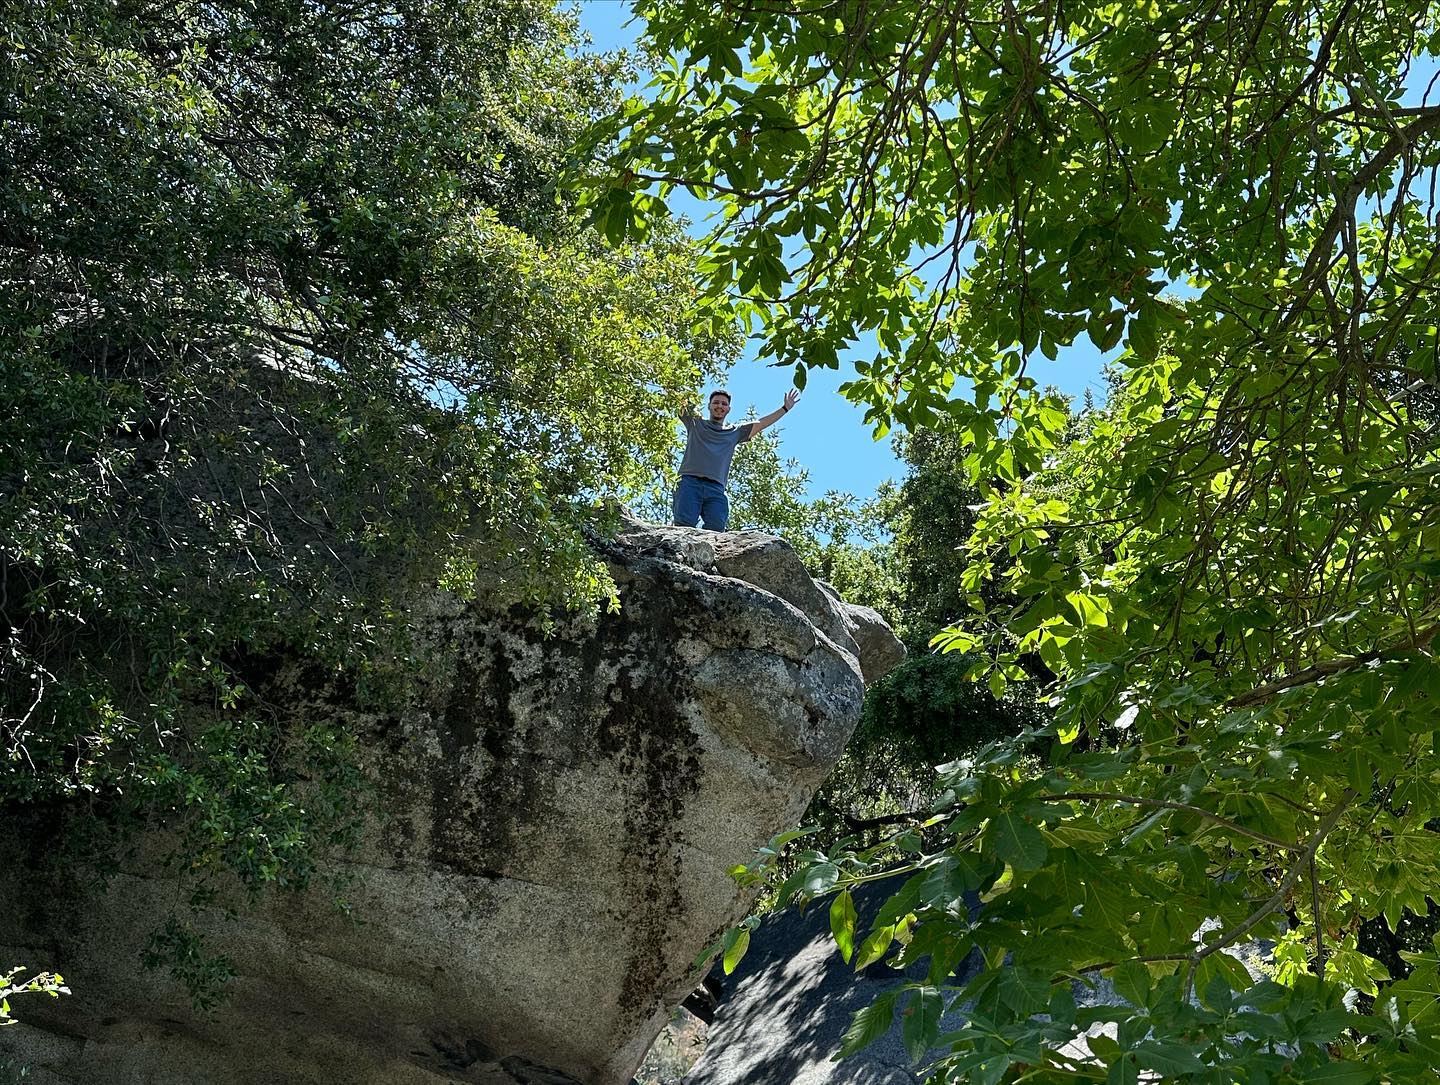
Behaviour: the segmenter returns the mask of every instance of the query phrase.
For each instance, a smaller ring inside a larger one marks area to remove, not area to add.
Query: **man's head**
[[[730,411],[731,399],[729,392],[723,389],[717,389],[710,394],[708,405],[710,420],[718,423],[723,421]]]

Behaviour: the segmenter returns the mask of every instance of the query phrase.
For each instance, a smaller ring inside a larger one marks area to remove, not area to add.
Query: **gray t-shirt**
[[[726,484],[732,459],[738,444],[752,438],[755,424],[748,422],[732,427],[687,413],[681,417],[687,432],[687,442],[680,469],[681,475],[692,475]]]

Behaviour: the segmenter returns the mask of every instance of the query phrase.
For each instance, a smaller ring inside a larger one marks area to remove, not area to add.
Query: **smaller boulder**
[[[753,585],[794,606],[840,650],[857,660],[867,686],[891,671],[905,659],[905,649],[883,618],[874,609],[846,602],[829,583],[813,579],[796,552],[780,538],[757,531],[711,532],[692,528],[651,525],[628,517],[616,541],[628,548]]]

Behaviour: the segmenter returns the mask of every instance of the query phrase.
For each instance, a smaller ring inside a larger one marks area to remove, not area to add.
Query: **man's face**
[[[710,419],[715,422],[722,422],[728,414],[731,406],[729,397],[722,394],[713,396],[709,400]]]

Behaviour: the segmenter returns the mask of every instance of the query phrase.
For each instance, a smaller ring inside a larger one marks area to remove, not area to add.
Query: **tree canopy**
[[[699,305],[690,242],[664,220],[644,240],[613,251],[582,225],[556,177],[576,136],[616,103],[617,62],[581,53],[575,18],[546,0],[170,4],[60,1],[0,4],[0,603],[6,623],[0,647],[0,818],[69,811],[90,821],[163,826],[204,903],[226,884],[304,886],[325,849],[350,841],[367,800],[342,729],[288,718],[253,692],[278,658],[310,659],[324,676],[374,700],[401,693],[406,676],[399,603],[421,585],[485,591],[539,605],[592,605],[613,589],[581,535],[606,499],[636,490],[662,468],[672,410],[732,350],[734,334]],[[162,931],[156,947],[194,956],[184,923]]]
[[[1440,296],[1435,190],[1440,124],[1434,84],[1440,31],[1432,4],[1357,5],[1345,0],[1273,4],[800,0],[785,3],[640,0],[649,40],[671,62],[597,137],[607,161],[586,180],[590,212],[614,240],[626,237],[682,185],[724,208],[703,269],[715,294],[735,300],[763,334],[766,356],[804,372],[865,350],[848,388],[879,428],[954,423],[984,502],[964,551],[963,580],[971,610],[939,643],[974,655],[995,696],[1043,664],[1054,722],[940,767],[941,798],[886,846],[811,852],[782,895],[829,896],[838,946],[860,968],[886,954],[930,963],[929,974],[856,1017],[849,1048],[898,1024],[941,1081],[1353,1082],[1431,1080],[1440,1055],[1439,956],[1422,946],[1393,974],[1361,951],[1356,932],[1379,917],[1394,931],[1440,888],[1437,623],[1440,619],[1435,398]],[[1122,354],[1110,400],[1074,440],[1065,406],[1042,388],[1043,364],[1082,336]],[[850,887],[897,870],[910,875],[870,930],[855,930]],[[1270,974],[1252,975],[1235,952],[1255,938],[1276,942]],[[967,1006],[969,1026],[940,1037],[940,1006]],[[975,951],[985,966],[965,985],[949,985],[958,961]],[[1074,982],[1095,985],[1089,1008],[1076,1008]]]

